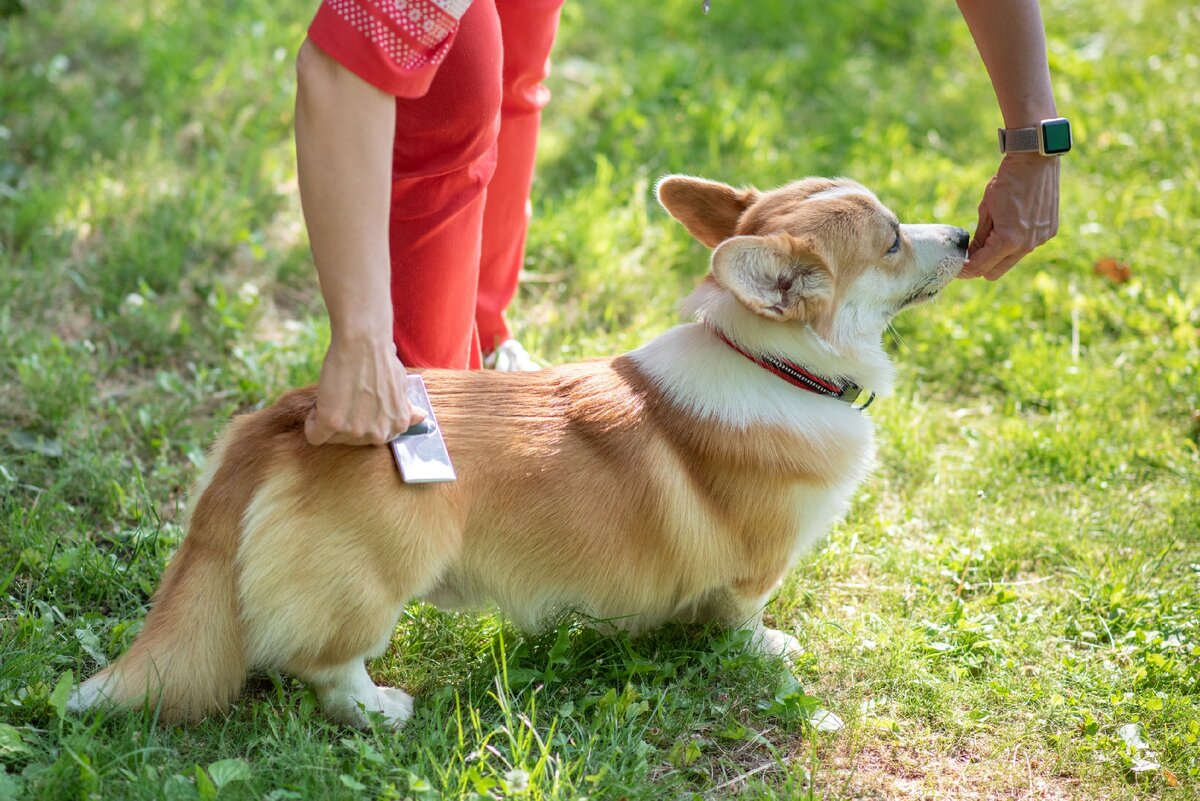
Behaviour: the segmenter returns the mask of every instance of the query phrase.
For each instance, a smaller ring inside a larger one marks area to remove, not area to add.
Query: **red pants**
[[[541,83],[548,73],[548,56],[557,28],[562,0],[475,0],[462,18],[455,39],[424,97],[397,99],[390,228],[395,341],[401,361],[408,366],[479,368],[481,357],[510,336],[502,312],[515,294],[529,216],[529,197],[540,114],[550,95]]]

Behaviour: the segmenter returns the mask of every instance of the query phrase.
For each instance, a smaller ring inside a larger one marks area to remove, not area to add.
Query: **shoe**
[[[507,372],[530,371],[536,371],[542,369],[542,365],[533,359],[518,341],[514,339],[509,339],[500,344],[493,352],[485,356],[483,360],[484,368]]]

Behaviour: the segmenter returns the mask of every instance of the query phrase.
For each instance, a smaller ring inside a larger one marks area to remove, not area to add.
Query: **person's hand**
[[[1027,254],[1057,234],[1058,226],[1059,188],[1059,158],[1030,154],[1009,154],[1004,157],[995,175],[986,187],[978,209],[979,221],[968,250],[968,258],[960,277],[965,278],[986,277],[989,281],[998,279]]]
[[[390,341],[353,340],[341,341],[335,339],[326,354],[320,376],[316,405],[306,421],[305,434],[310,444],[382,445],[425,417],[423,411],[414,409],[409,402],[406,390],[406,370],[396,355],[394,344]]]

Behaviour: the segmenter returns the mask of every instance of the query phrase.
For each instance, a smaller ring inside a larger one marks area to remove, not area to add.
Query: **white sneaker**
[[[493,352],[484,357],[483,364],[485,368],[508,372],[527,371],[536,371],[542,369],[542,365],[533,359],[518,341],[514,339],[509,339],[500,344]]]

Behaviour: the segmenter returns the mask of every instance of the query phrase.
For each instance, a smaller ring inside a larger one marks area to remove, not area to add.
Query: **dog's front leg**
[[[751,632],[749,647],[753,652],[766,656],[782,658],[789,661],[803,653],[803,649],[798,640],[792,635],[783,631],[766,627],[762,620],[763,612],[775,588],[773,586],[771,592],[759,595],[745,596],[738,593],[736,589],[730,589],[734,618],[739,621],[737,628]]]
[[[803,649],[798,640],[792,635],[783,631],[765,627],[761,619],[761,608],[751,621],[741,627],[751,632],[750,647],[754,652],[767,656],[782,658],[789,661],[803,654]]]

